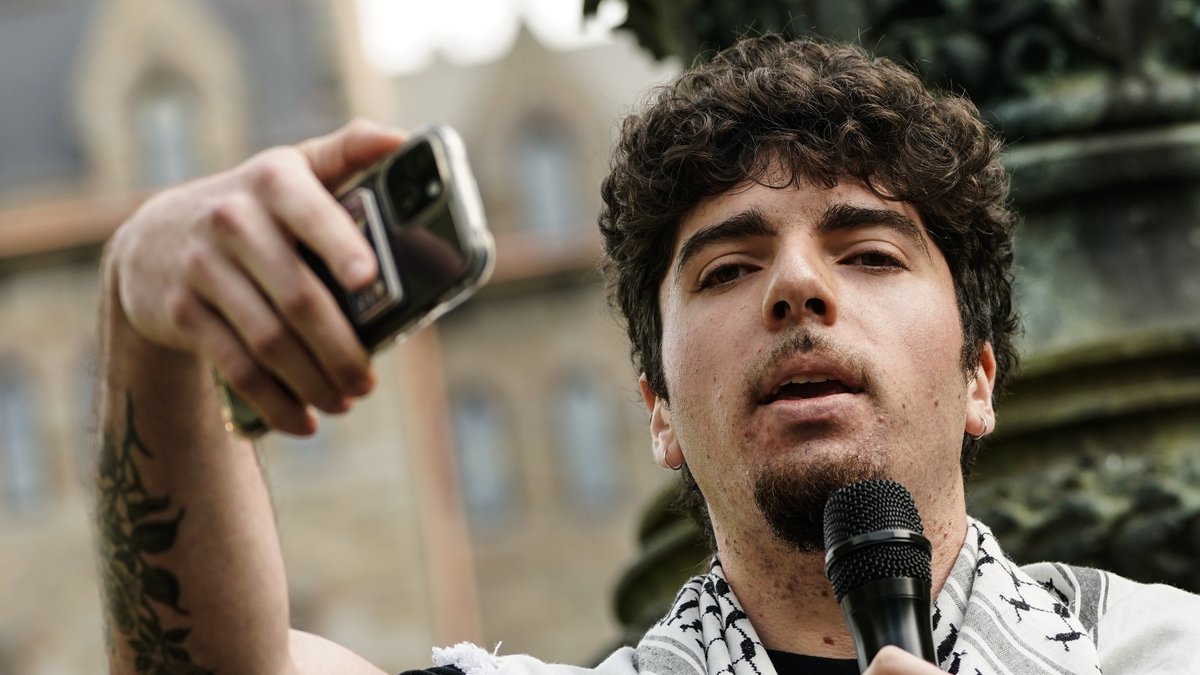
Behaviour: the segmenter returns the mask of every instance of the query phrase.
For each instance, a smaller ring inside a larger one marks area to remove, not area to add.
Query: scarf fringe
[[[470,642],[461,642],[450,647],[433,649],[433,662],[435,666],[453,666],[458,668],[468,675],[504,675],[508,670],[499,655],[500,644],[490,653],[481,647]]]

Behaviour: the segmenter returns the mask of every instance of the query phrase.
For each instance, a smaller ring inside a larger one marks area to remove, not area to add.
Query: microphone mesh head
[[[853,537],[882,530],[904,529],[923,534],[922,524],[912,497],[902,485],[888,480],[867,480],[848,485],[834,492],[826,502],[824,513],[824,538],[827,551]],[[931,583],[931,556],[928,550],[916,542],[905,541],[864,546],[841,552],[827,563],[827,573],[839,602],[851,590],[865,583],[886,578],[916,578]]]

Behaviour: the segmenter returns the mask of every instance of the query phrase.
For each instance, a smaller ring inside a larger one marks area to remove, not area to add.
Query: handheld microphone
[[[923,535],[923,528],[912,497],[901,484],[885,480],[868,480],[851,484],[837,490],[827,500],[824,511],[825,568],[854,640],[860,671],[865,670],[880,649],[886,645],[895,645],[936,665],[931,623],[931,544]]]

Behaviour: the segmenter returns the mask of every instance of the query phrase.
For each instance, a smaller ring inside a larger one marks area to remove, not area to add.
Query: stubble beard
[[[754,480],[754,499],[757,507],[775,536],[802,554],[824,551],[824,506],[830,495],[839,488],[861,480],[887,478],[886,472],[881,462],[882,453],[870,441],[855,451],[820,453],[802,460],[782,459],[765,467]],[[752,367],[746,381],[747,398],[751,400],[757,399],[765,377],[777,363],[795,354],[820,353],[833,358],[853,373],[864,391],[862,395],[874,397],[874,378],[866,360],[854,353],[841,348],[823,335],[804,330],[797,330],[780,341]]]
[[[754,483],[754,497],[756,505],[774,535],[800,553],[812,553],[824,551],[824,506],[830,495],[839,488],[861,480],[887,478],[884,469],[864,455],[854,455],[829,458],[823,461],[768,467],[757,476]]]

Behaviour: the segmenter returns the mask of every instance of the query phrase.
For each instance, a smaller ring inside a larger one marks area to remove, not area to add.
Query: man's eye
[[[866,251],[852,256],[849,260],[850,263],[870,268],[893,269],[907,269],[907,266],[897,257],[882,251]]]
[[[724,264],[716,267],[704,275],[703,275],[698,284],[698,289],[705,289],[720,286],[731,282],[746,274],[747,270],[746,266],[739,264]]]

